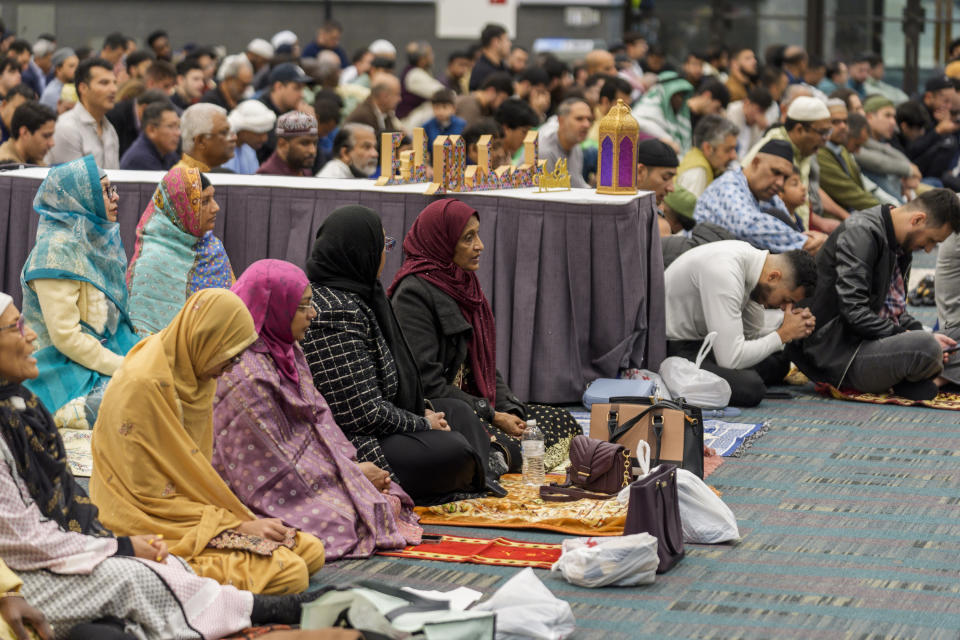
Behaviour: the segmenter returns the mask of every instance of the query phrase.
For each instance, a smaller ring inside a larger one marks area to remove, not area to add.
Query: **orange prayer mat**
[[[379,555],[434,560],[439,561],[549,569],[560,557],[562,550],[562,544],[515,541],[504,538],[491,539],[471,538],[443,535],[440,541],[412,546],[399,550],[378,552]]]
[[[960,410],[960,394],[940,392],[933,400],[916,401],[890,394],[874,394],[862,392],[849,388],[838,389],[831,385],[824,383],[816,383],[816,392],[838,399],[879,404],[890,404],[906,406],[923,406],[936,409],[953,410]]]
[[[500,482],[509,494],[503,498],[479,498],[426,507],[416,507],[422,524],[520,529],[539,529],[580,536],[611,536],[623,534],[628,505],[621,505],[616,499],[602,500],[583,499],[571,502],[546,502],[539,497],[539,488],[523,484],[520,474],[509,474],[501,477]],[[547,482],[563,483],[565,476],[547,475]]]

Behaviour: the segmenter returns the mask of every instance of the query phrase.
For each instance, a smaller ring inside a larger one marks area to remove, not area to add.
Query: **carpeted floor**
[[[874,640],[893,638],[960,638],[960,453],[960,426],[955,412],[842,402],[817,396],[811,389],[791,389],[799,394],[794,400],[770,400],[744,414],[744,420],[769,420],[772,428],[739,458],[731,458],[710,478],[738,518],[743,540],[736,545],[692,546],[679,566],[647,587],[591,590],[574,587],[548,571],[535,570],[555,595],[570,602],[578,621],[577,639],[688,638],[860,638]],[[491,594],[516,569],[378,557],[370,560],[332,563],[315,577],[321,583],[344,583],[364,576],[395,584],[442,589],[465,585]],[[427,527],[431,530],[480,537],[505,535],[502,530]],[[525,540],[560,541],[563,536],[523,531],[512,537]]]

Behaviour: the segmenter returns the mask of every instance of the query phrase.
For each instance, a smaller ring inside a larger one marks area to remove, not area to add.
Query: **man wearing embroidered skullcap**
[[[783,140],[789,143],[793,152],[792,162],[799,168],[801,180],[810,194],[819,194],[819,182],[811,176],[811,171],[818,149],[826,143],[832,131],[830,113],[825,103],[819,99],[807,96],[799,96],[792,101],[787,111],[787,118],[783,125],[770,130],[744,158],[742,162],[743,167],[749,166],[759,149],[771,140]],[[827,230],[831,230],[839,223],[821,218],[822,208],[812,211],[809,205],[805,204],[797,208],[795,213],[800,217],[804,230],[813,228]]]
[[[278,119],[276,128],[277,142],[276,150],[260,167],[256,173],[260,175],[303,176],[311,176],[313,166],[317,151],[318,135],[318,125],[315,117],[309,114],[293,110],[283,115]]]
[[[228,121],[237,138],[237,146],[234,157],[221,166],[238,174],[252,175],[256,173],[260,166],[260,162],[257,156],[257,152],[266,142],[270,133],[274,130],[277,119],[277,115],[259,100],[247,100],[240,103],[228,116]]]
[[[725,228],[738,239],[748,242],[757,248],[779,253],[801,249],[813,254],[820,248],[827,236],[821,232],[805,231],[801,221],[796,215],[791,215],[778,195],[783,188],[785,181],[794,171],[794,149],[789,141],[774,139],[763,144],[752,156],[751,160],[743,166],[729,170],[711,183],[697,201],[694,216],[698,223],[709,222]]]

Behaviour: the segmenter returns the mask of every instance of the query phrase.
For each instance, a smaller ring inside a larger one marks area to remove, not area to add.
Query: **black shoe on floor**
[[[507,496],[508,492],[497,480],[488,477],[486,480],[486,491],[494,497],[502,498]]]
[[[893,386],[893,394],[915,401],[933,400],[939,393],[939,387],[931,380],[913,382],[905,380]]]

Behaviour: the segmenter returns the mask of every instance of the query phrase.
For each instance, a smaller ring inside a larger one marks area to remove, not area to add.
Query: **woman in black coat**
[[[494,317],[476,276],[483,245],[478,236],[479,220],[476,210],[455,199],[443,199],[431,203],[421,212],[404,241],[405,260],[389,291],[397,318],[414,352],[426,396],[431,399],[454,398],[468,402],[484,422],[511,472],[521,469],[520,439],[525,429],[525,420],[535,419],[543,434],[547,452],[546,467],[550,467],[567,459],[570,438],[583,432],[569,412],[555,407],[523,403],[509,388],[496,368]]]
[[[496,482],[499,474],[488,472],[489,442],[483,427],[468,405],[455,399],[443,399],[427,407],[415,361],[378,279],[384,263],[385,236],[379,216],[372,210],[358,205],[342,207],[333,212],[320,228],[306,270],[313,287],[313,306],[317,313],[301,343],[316,386],[327,401],[338,425],[356,447],[358,461],[369,461],[386,470],[418,504],[436,504],[491,492],[501,496],[506,494]]]

